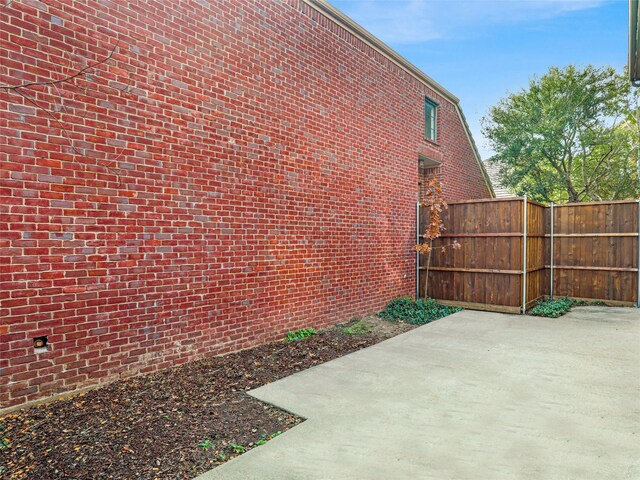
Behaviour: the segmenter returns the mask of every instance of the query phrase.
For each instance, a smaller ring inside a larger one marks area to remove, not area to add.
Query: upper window
[[[425,97],[425,137],[433,141],[436,141],[437,129],[436,130],[437,118],[437,103]]]

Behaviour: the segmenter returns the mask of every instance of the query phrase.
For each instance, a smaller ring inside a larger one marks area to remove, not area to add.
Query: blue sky
[[[610,65],[620,69],[627,63],[627,0],[350,0],[328,0],[335,6],[460,98],[462,106],[483,159],[491,155],[490,147],[481,134],[480,120],[500,98],[526,87],[533,76],[544,74],[550,66],[581,65]]]

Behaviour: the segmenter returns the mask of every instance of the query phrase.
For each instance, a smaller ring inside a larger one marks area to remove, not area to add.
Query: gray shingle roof
[[[487,160],[483,162],[488,175],[493,186],[494,191],[497,198],[502,197],[512,197],[516,195],[511,192],[505,187],[501,184],[498,165]]]

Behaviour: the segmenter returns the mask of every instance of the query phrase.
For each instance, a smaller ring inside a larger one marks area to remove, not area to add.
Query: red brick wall
[[[454,106],[355,38],[298,1],[139,1],[123,2],[15,0],[0,11],[0,84],[55,80],[106,57],[117,43],[113,59],[71,82],[22,90],[50,115],[13,91],[0,91],[0,265],[2,269],[0,296],[0,408],[130,374],[153,371],[200,357],[227,352],[284,336],[286,331],[309,326],[320,327],[379,310],[392,297],[414,293],[414,215],[418,184],[418,153],[441,160],[449,199],[489,196]],[[438,146],[423,139],[423,96],[441,102]],[[50,351],[34,354],[33,337],[48,335]]]

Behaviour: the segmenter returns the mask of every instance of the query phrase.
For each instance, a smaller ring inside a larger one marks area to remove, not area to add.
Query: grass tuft
[[[348,335],[359,335],[369,333],[370,329],[369,328],[362,319],[354,318],[349,322],[345,324],[339,326],[340,333]]]
[[[288,332],[285,338],[286,341],[297,341],[311,336],[316,334],[315,329],[311,328],[306,328],[295,331]]]

